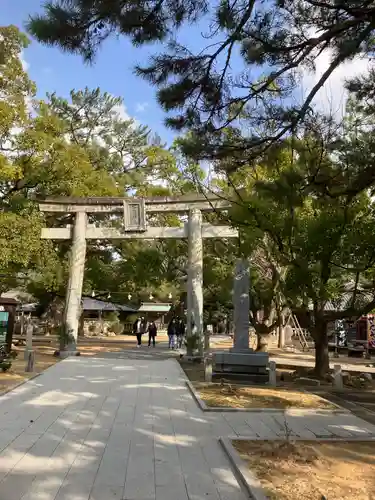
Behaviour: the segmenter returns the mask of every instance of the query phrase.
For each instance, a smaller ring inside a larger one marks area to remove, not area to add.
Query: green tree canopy
[[[256,176],[248,177],[252,180],[233,192],[238,204],[234,206],[231,216],[233,221],[240,226],[244,248],[255,257],[254,264],[262,257],[270,276],[262,279],[254,289],[261,291],[260,305],[263,309],[278,298],[290,307],[312,312],[314,321],[311,330],[316,346],[316,373],[322,376],[328,369],[328,347],[327,326],[330,321],[343,318],[354,318],[373,310],[375,306],[374,280],[375,260],[374,248],[375,242],[373,229],[375,212],[371,195],[366,189],[354,194],[348,187],[352,181],[349,172],[358,170],[357,156],[353,154],[354,145],[349,147],[352,141],[365,142],[369,129],[357,134],[350,122],[339,128],[316,116],[302,136],[273,147],[259,163]],[[328,179],[325,189],[319,190],[309,180],[314,177],[319,180]],[[372,159],[368,156],[362,163],[371,167]],[[238,183],[240,172],[236,172],[234,182]],[[333,197],[330,190],[336,193]]]
[[[0,64],[0,84],[1,88],[0,107],[0,239],[2,247],[0,258],[0,271],[3,287],[17,283],[16,277],[22,273],[22,286],[28,285],[33,294],[44,299],[54,293],[64,295],[68,269],[68,243],[56,244],[40,239],[41,228],[46,225],[65,225],[71,223],[71,217],[64,214],[45,217],[38,211],[37,197],[54,196],[122,196],[131,195],[138,190],[141,195],[158,188],[152,184],[158,179],[177,182],[180,175],[172,155],[157,141],[152,138],[148,128],[137,124],[125,115],[121,108],[122,101],[98,89],[71,92],[70,99],[63,99],[54,94],[47,95],[45,100],[35,99],[35,86],[29,79],[21,64],[20,53],[27,44],[27,39],[14,26],[0,29],[3,64]],[[93,285],[85,288],[98,288],[105,277],[108,283],[113,273],[119,272],[119,265],[114,263],[116,248],[110,245],[105,249],[102,244],[94,243],[88,248],[88,269],[97,270],[88,274],[88,279],[94,279]],[[147,262],[147,249],[138,258]],[[94,217],[92,222],[102,223],[102,217]],[[120,283],[118,278],[113,284]]]

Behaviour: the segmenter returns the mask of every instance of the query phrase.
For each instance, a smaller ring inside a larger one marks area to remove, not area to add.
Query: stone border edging
[[[20,382],[15,385],[8,388],[1,392],[0,393],[0,398],[4,396],[10,392],[16,389],[26,383],[33,380],[41,375],[42,375],[43,372],[39,372],[24,380]]]
[[[311,443],[318,442],[316,443],[325,442],[357,442],[370,442],[375,441],[375,434],[371,435],[363,436],[351,436],[346,437],[340,436],[308,438],[294,435],[290,438],[290,441],[303,441]],[[227,439],[230,441],[268,441],[273,442],[282,441],[282,442],[287,440],[282,436],[272,437],[272,439],[249,435],[250,436],[244,436],[230,435],[227,437],[221,437],[218,439]]]
[[[211,407],[207,405],[199,395],[194,386],[190,380],[184,380],[199,408],[204,412],[213,412],[234,413],[238,412],[259,413],[286,413],[290,411],[294,412],[294,411],[306,413],[306,415],[319,413],[323,415],[328,414],[351,414],[350,410],[339,406],[339,405],[323,398],[320,399],[323,399],[336,408],[331,409],[303,408],[293,408],[293,407],[285,409],[269,408],[242,408],[220,407]]]
[[[219,442],[224,450],[237,476],[246,490],[250,498],[254,500],[267,500],[266,496],[259,480],[249,469],[247,465],[243,460],[235,449],[230,438],[219,437]]]
[[[359,402],[347,401],[341,396],[345,396],[345,393],[342,393],[332,392],[329,394],[336,398],[348,407],[347,409],[351,412],[355,410],[362,410],[367,413],[371,415],[375,415],[375,411],[368,408]],[[353,410],[349,410],[350,407]]]
[[[0,398],[12,391],[16,389],[26,383],[33,380],[38,377],[42,375],[49,369],[57,364],[57,363],[65,361],[64,359],[59,360],[59,357],[58,360],[55,364],[49,366],[44,370],[38,373],[36,373],[13,386],[1,392],[0,393]]]
[[[206,404],[201,398],[198,393],[195,389],[193,385],[190,381],[191,380],[185,380],[185,383],[193,397],[199,408],[203,411],[210,411],[210,410]]]

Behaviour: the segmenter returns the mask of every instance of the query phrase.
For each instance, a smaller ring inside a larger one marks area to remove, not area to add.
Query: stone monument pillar
[[[249,293],[250,285],[249,264],[247,259],[239,259],[236,264],[235,268],[233,294],[234,318],[234,343],[233,352],[249,351],[249,316],[250,304]]]
[[[75,218],[73,229],[73,235],[70,262],[70,270],[66,298],[64,321],[65,332],[69,337],[69,341],[63,350],[66,354],[72,354],[76,353],[76,346],[78,333],[79,321],[81,310],[81,299],[84,274],[86,251],[86,238],[87,216],[86,212],[77,212]]]
[[[202,214],[200,210],[194,208],[189,211],[188,230],[188,272],[187,295],[187,335],[199,334],[200,338],[199,345],[199,353],[203,354],[204,339],[203,335],[203,255],[202,232]]]
[[[25,362],[28,358],[29,354],[33,349],[32,340],[33,342],[33,332],[34,328],[32,323],[30,319],[26,327],[26,345],[24,353],[24,356]]]
[[[220,377],[229,377],[235,380],[249,380],[256,383],[268,383],[269,379],[268,369],[269,355],[262,352],[258,353],[249,348],[249,335],[250,285],[249,262],[245,259],[239,259],[236,264],[234,275],[233,300],[234,316],[234,346],[229,351],[215,351],[213,354],[213,362],[214,366],[213,375],[215,378]]]

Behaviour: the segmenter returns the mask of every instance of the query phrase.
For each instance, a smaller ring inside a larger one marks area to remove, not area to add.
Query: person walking
[[[139,316],[135,322],[134,321],[133,328],[133,333],[136,335],[137,339],[137,348],[139,348],[141,347],[142,339],[142,321],[140,317]]]
[[[185,334],[185,324],[182,318],[181,317],[178,321],[177,328],[177,346],[180,350],[181,349],[183,341]]]
[[[137,318],[137,319],[133,326],[133,333],[135,333],[137,337],[137,348],[140,348],[142,344],[142,335],[147,332],[148,327],[147,322],[144,317],[140,318]]]
[[[169,341],[169,349],[174,349],[175,347],[175,340],[177,332],[177,323],[176,318],[172,318],[168,326],[168,330],[167,330]]]
[[[155,346],[155,338],[157,335],[157,327],[154,321],[151,321],[148,327],[149,338],[148,343],[148,347],[150,347],[152,342],[154,348]]]

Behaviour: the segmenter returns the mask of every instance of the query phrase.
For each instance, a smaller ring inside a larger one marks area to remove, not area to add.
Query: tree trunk
[[[207,353],[209,352],[210,340],[210,333],[206,326],[204,330],[204,352]]]
[[[80,317],[79,324],[78,335],[79,337],[83,337],[84,335],[84,315],[82,310],[82,313]]]
[[[277,330],[278,332],[278,347],[280,348],[284,348],[285,342],[285,341],[284,320],[283,315],[280,310],[280,309],[277,310],[278,324]]]
[[[318,323],[315,327],[315,334],[314,338],[315,344],[315,365],[314,372],[317,377],[322,378],[328,373],[329,369],[329,356],[328,345],[327,326],[326,322],[323,321]]]
[[[256,351],[259,352],[266,352],[268,351],[269,335],[270,334],[265,334],[257,332],[257,346]]]

